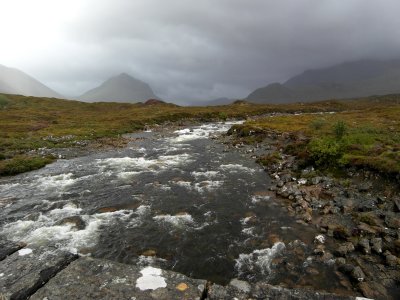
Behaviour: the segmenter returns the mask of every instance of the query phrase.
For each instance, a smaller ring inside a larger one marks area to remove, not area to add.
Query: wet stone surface
[[[214,285],[210,286],[207,299],[212,300],[224,300],[235,299],[239,300],[256,299],[269,299],[292,300],[352,300],[356,299],[355,297],[335,295],[336,294],[321,293],[300,289],[288,289],[277,286],[273,286],[266,283],[257,283],[253,285],[248,285],[248,289],[243,289],[243,286],[247,286],[245,282],[242,282],[239,286],[237,281],[226,286]]]
[[[95,259],[82,257],[72,263],[53,278],[43,287],[34,294],[30,299],[35,300],[49,299],[53,300],[62,299],[139,299],[166,299],[201,299],[206,287],[206,281],[193,279],[187,277],[181,274],[152,267],[141,267],[123,264],[105,260]]]
[[[77,258],[76,256],[70,253],[61,251],[36,248],[22,248],[10,255],[0,262],[0,300],[2,295],[6,299],[26,299],[38,289],[42,286],[51,278],[71,262]]]
[[[8,256],[17,251],[25,246],[23,243],[18,243],[4,240],[0,240],[0,261],[4,259]]]

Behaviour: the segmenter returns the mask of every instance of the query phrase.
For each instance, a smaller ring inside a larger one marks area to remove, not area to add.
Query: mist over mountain
[[[59,94],[32,77],[23,72],[19,70],[14,68],[10,68],[0,64],[0,93],[14,94],[18,94],[28,96],[47,97],[64,98]]]
[[[282,103],[302,101],[315,101],[335,98],[339,99],[396,93],[400,93],[400,59],[383,61],[379,60],[363,60],[344,63],[330,67],[312,70],[308,70],[299,75],[292,77],[283,84],[277,83],[273,83],[261,88],[257,89],[248,95],[247,100],[259,103]]]
[[[78,100],[89,102],[100,102],[104,101],[111,102],[125,102],[132,103],[141,102],[145,101],[149,99],[159,99],[154,93],[151,88],[148,84],[133,77],[125,73],[119,75],[111,78],[107,80],[99,86],[93,89],[88,91],[82,95],[78,97]]]

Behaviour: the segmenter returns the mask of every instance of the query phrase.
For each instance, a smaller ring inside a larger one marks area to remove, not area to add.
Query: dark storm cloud
[[[113,75],[126,72],[149,83],[160,97],[170,100],[210,99],[224,96],[239,98],[244,97],[254,89],[275,81],[283,81],[305,69],[326,66],[346,61],[367,58],[392,58],[400,53],[400,19],[397,15],[400,10],[400,2],[387,0],[380,1],[370,0],[281,0],[277,1],[257,0],[208,0],[198,1],[176,0],[128,0],[98,1],[85,1],[78,18],[60,31],[61,41],[45,59],[36,59],[36,65],[29,67],[32,74],[39,73],[42,80],[61,92],[72,95],[81,93]]]

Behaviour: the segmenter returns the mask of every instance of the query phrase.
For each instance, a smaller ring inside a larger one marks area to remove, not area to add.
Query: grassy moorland
[[[135,104],[115,103],[85,103],[76,101],[0,94],[0,176],[15,174],[39,168],[52,161],[55,157],[39,156],[34,150],[41,148],[49,148],[80,147],[107,138],[118,139],[121,134],[143,129],[147,125],[186,120],[210,121],[231,118],[246,118],[250,116],[273,113],[318,112],[336,111],[343,113],[332,115],[303,115],[277,116],[273,118],[261,118],[246,124],[242,129],[253,128],[263,131],[269,129],[284,131],[301,131],[313,138],[313,142],[308,147],[318,148],[330,143],[343,145],[344,152],[340,159],[344,164],[346,161],[363,164],[369,156],[380,156],[383,164],[390,170],[399,167],[399,122],[399,106],[400,96],[390,96],[349,101],[330,101],[301,104],[303,103],[280,105],[259,105],[242,102],[224,106],[206,107],[181,107],[170,104],[147,105],[142,103]],[[342,139],[346,142],[335,139],[330,127],[338,120],[343,120],[345,129]],[[370,164],[377,163],[373,159]]]
[[[305,165],[312,165],[318,168],[334,171],[346,166],[357,166],[371,169],[388,174],[400,174],[400,96],[392,95],[351,101],[347,103],[348,109],[334,113],[289,115],[266,117],[247,122],[241,126],[237,126],[236,130],[245,142],[260,141],[268,131],[292,134],[291,143],[284,145],[284,152],[294,155]],[[260,159],[260,162],[269,163],[274,159],[279,159],[279,153],[274,153]],[[253,133],[246,137],[249,132]]]

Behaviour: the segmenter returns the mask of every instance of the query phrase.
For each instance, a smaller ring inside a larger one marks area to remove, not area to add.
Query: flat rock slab
[[[33,295],[30,299],[35,300],[52,299],[50,300],[65,299],[127,299],[131,300],[164,299],[201,299],[206,286],[206,281],[193,279],[187,277],[181,274],[150,267],[142,267],[86,257],[81,257],[59,273],[54,277],[44,286]]]
[[[25,245],[21,243],[17,243],[9,241],[4,240],[0,240],[0,261],[5,259],[8,256],[17,251],[25,246]]]
[[[47,282],[52,277],[72,261],[76,259],[76,256],[66,252],[60,251],[55,251],[50,252],[49,249],[45,250],[37,248],[22,248],[10,255],[0,262],[0,299],[26,299]]]
[[[265,283],[258,283],[251,285],[247,283],[236,280],[227,286],[213,285],[209,287],[207,300],[228,300],[235,299],[239,300],[256,299],[268,299],[291,300],[355,300],[355,297],[337,295],[298,289],[288,289],[277,286],[273,286]],[[365,298],[358,298],[359,299],[367,299]]]

